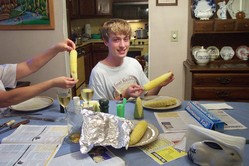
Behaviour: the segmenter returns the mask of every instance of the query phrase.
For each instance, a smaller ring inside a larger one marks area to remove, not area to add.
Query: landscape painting
[[[33,30],[46,29],[54,29],[53,3],[53,0],[0,0],[0,30],[19,30],[17,29],[26,30],[30,30],[35,29]]]

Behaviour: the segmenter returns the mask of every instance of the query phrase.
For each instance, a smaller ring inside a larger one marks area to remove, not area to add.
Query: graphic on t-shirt
[[[134,84],[138,84],[138,80],[136,79],[137,78],[131,75],[127,76],[129,77],[125,77],[123,78],[119,81],[115,83],[114,83],[113,87],[114,85],[114,98],[118,97],[120,94],[121,93],[131,85]]]

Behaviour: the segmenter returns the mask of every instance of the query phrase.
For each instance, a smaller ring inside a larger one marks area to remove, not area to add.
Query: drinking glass
[[[67,107],[71,100],[71,89],[58,89],[57,96],[58,100],[60,104],[64,109],[64,110],[67,114]]]
[[[90,107],[89,101],[91,101],[94,93],[94,90],[92,89],[87,85],[85,85],[81,90],[81,96],[84,101],[86,104],[86,106],[84,103],[84,107]]]
[[[82,115],[80,114],[80,110],[75,109],[75,108],[70,105],[67,112],[67,124],[69,129],[68,134],[68,135],[65,140],[68,143],[79,143],[79,142],[81,131],[82,121],[83,123]]]

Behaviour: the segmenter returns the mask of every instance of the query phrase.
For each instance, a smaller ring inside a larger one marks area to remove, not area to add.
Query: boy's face
[[[109,39],[107,42],[105,40],[105,45],[108,47],[109,53],[108,55],[115,57],[124,58],[126,56],[129,49],[130,44],[130,40],[129,36],[124,35],[120,34],[110,34]]]

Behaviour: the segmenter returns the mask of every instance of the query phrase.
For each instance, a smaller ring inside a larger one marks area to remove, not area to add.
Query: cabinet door
[[[108,53],[108,49],[105,45],[104,43],[94,43],[93,46],[93,67],[100,61],[107,57]]]
[[[93,67],[92,64],[92,54],[91,53],[87,53],[86,55],[85,53],[84,59],[85,63],[84,61],[85,65],[85,81],[87,85],[89,82],[91,71]]]
[[[111,15],[112,13],[112,1],[110,0],[96,0],[96,15]]]
[[[94,53],[93,58],[93,67],[100,61],[106,58],[108,54],[109,53],[103,52],[104,53],[99,52],[98,53]]]
[[[80,14],[79,11],[79,0],[69,0],[65,1],[67,2],[67,7],[70,19],[71,18],[78,18],[79,14]]]
[[[79,2],[80,7],[79,5],[80,15],[83,16],[94,16],[95,14],[95,1],[93,0],[81,0],[79,1],[80,3]]]

